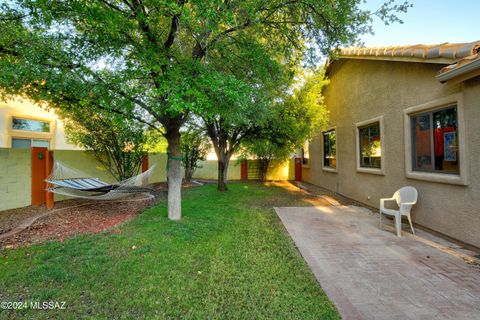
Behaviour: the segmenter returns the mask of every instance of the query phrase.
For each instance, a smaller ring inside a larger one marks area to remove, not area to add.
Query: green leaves
[[[11,0],[0,5],[0,97],[5,98],[16,95],[24,96],[68,114],[102,115],[108,118],[119,117],[137,126],[157,130],[162,126],[170,136],[177,136],[181,126],[190,115],[203,118],[209,127],[219,129],[213,136],[222,136],[222,147],[232,153],[243,139],[257,135],[263,130],[277,131],[276,137],[291,137],[289,141],[298,141],[310,135],[314,128],[325,119],[325,110],[319,107],[322,103],[317,93],[322,87],[321,80],[310,79],[291,97],[285,95],[301,63],[317,65],[321,54],[329,52],[337,46],[355,44],[359,34],[370,32],[371,15],[376,14],[390,22],[398,21],[394,13],[407,11],[408,3],[398,5],[390,0],[375,13],[360,9],[360,0],[235,0],[231,1],[211,0],[154,0],[132,1],[105,0],[99,1],[65,0]],[[277,128],[271,129],[272,121]]]
[[[359,9],[359,0],[320,0],[290,1],[278,0],[264,1],[248,0],[227,2],[218,0],[170,1],[163,0],[127,1],[107,0],[103,1],[17,0],[6,2],[1,6],[0,23],[2,30],[0,37],[0,86],[12,94],[24,94],[36,100],[46,99],[53,108],[64,108],[64,103],[56,95],[61,95],[84,106],[94,101],[100,109],[111,109],[156,128],[163,120],[192,112],[201,116],[221,90],[226,100],[243,104],[252,99],[259,105],[260,96],[270,96],[273,91],[281,92],[292,75],[292,70],[302,61],[317,62],[318,54],[339,45],[353,44],[359,34],[369,31],[370,12]],[[390,1],[374,14],[396,22],[394,12],[404,12],[409,4],[398,5]],[[32,84],[44,81],[44,85],[33,90]],[[248,85],[259,92],[247,92]]]
[[[87,108],[77,108],[62,109],[59,115],[65,119],[65,132],[70,142],[78,145],[92,152],[96,159],[119,181],[125,180],[137,174],[140,168],[145,151],[145,145],[147,142],[147,138],[144,127],[134,122],[107,111],[102,113],[97,112],[93,112]]]
[[[191,182],[192,177],[196,169],[201,167],[200,161],[206,160],[207,155],[211,148],[208,138],[203,130],[195,125],[196,124],[192,123],[188,125],[186,130],[182,132],[181,146],[182,156],[182,163],[185,170],[185,182]]]

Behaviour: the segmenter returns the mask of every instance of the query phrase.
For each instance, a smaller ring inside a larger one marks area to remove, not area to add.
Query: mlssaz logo
[[[64,301],[60,302],[56,301],[47,301],[41,302],[37,301],[33,301],[29,304],[31,309],[42,310],[47,310],[58,309],[62,310],[66,309],[66,302]]]

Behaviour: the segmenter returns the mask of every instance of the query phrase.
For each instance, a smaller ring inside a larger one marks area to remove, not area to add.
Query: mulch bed
[[[120,224],[132,218],[142,212],[145,207],[150,206],[156,203],[166,196],[166,187],[165,183],[158,183],[151,186],[153,190],[154,199],[145,200],[146,196],[142,195],[126,199],[121,199],[127,201],[92,201],[80,199],[67,200],[55,203],[55,207],[52,211],[52,213],[40,218],[24,230],[4,239],[0,239],[0,250],[38,243],[53,239],[62,241],[67,238],[80,234],[93,233],[98,233],[107,230]],[[23,221],[31,217],[47,212],[49,210],[44,206],[29,206],[23,208],[13,209],[0,212],[0,235],[8,232],[16,227]],[[183,187],[191,187],[195,185],[187,185]]]

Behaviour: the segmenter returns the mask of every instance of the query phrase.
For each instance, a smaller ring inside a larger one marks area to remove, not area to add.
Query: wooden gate
[[[302,181],[302,158],[297,157],[296,159],[295,157],[295,181]]]
[[[247,176],[248,180],[259,180],[260,178],[260,174],[259,165],[257,160],[248,160],[247,163]]]
[[[52,155],[49,150],[45,147],[31,147],[31,166],[32,170],[31,179],[31,205],[41,205],[47,203],[48,208],[53,208],[53,193],[47,193],[46,189],[47,187],[45,180],[51,172],[53,166]]]

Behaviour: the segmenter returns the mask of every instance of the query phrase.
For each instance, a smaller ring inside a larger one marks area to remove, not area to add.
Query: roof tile
[[[476,54],[480,47],[480,40],[468,43],[444,43],[432,45],[426,45],[420,44],[408,46],[372,47],[373,48],[358,47],[339,49],[338,53],[340,57],[364,57],[373,58],[377,57],[381,58],[394,57],[403,57],[407,58],[411,57],[425,60],[442,58],[449,60],[453,63],[460,59]]]

